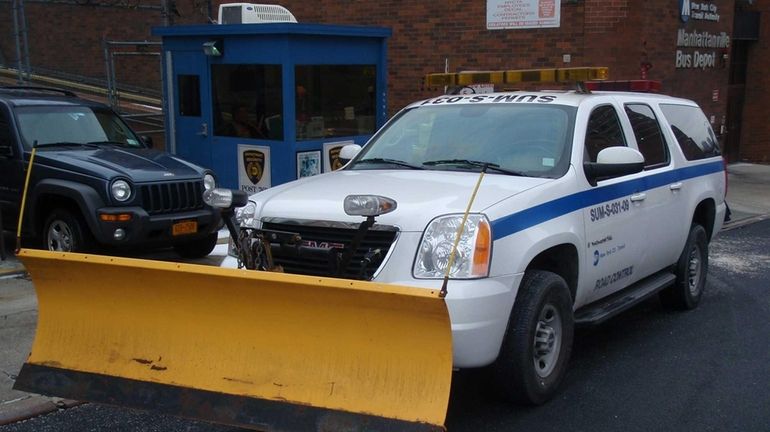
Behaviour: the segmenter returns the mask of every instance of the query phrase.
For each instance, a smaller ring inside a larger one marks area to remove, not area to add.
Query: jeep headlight
[[[431,222],[426,229],[417,253],[413,269],[414,278],[441,278],[445,276],[450,257],[457,233],[463,218],[462,214],[437,217]],[[490,225],[485,215],[479,214],[470,214],[468,218],[459,241],[453,264],[450,273],[450,277],[457,279],[479,278],[488,276],[492,245]]]
[[[213,175],[209,173],[208,173],[204,175],[203,180],[204,190],[207,191],[216,188],[216,181]]]
[[[124,202],[128,200],[131,196],[131,188],[128,182],[124,180],[117,180],[112,183],[111,188],[110,187],[112,196],[116,201],[120,202]]]

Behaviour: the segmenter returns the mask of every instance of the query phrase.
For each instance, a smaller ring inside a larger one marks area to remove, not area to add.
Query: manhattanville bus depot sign
[[[730,43],[730,37],[724,32],[714,34],[707,31],[691,30],[680,28],[677,34],[677,47],[675,65],[677,69],[700,69],[715,68],[726,53]],[[695,2],[688,0],[679,0],[680,19],[684,24],[691,20],[719,22],[720,18],[717,5],[713,3]]]

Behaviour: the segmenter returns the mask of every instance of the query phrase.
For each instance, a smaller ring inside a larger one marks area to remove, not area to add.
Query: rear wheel
[[[174,245],[174,249],[182,258],[201,258],[210,254],[213,250],[217,243],[219,233],[215,232],[196,240],[182,243]]]
[[[685,247],[675,267],[676,280],[674,284],[661,292],[660,297],[662,302],[668,306],[682,310],[689,310],[697,307],[704,291],[708,270],[708,243],[706,231],[701,225],[692,224]]]
[[[66,209],[58,208],[52,211],[44,223],[43,236],[43,248],[50,251],[73,252],[85,252],[90,251],[93,247],[93,242],[87,226],[78,215]]]
[[[544,403],[554,395],[564,375],[572,347],[574,327],[571,296],[567,285],[563,278],[551,272],[535,270],[525,273],[509,322],[507,331],[498,358],[492,367],[494,376],[494,382],[503,398],[514,402],[537,405]]]

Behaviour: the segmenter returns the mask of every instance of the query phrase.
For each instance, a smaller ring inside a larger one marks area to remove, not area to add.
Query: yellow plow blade
[[[92,255],[22,249],[20,256],[31,276],[37,292],[39,307],[38,326],[32,351],[16,382],[17,389],[77,399],[159,410],[166,413],[261,430],[375,431],[398,430],[443,430],[450,389],[452,366],[451,331],[446,305],[435,290],[340,279],[312,277]]]

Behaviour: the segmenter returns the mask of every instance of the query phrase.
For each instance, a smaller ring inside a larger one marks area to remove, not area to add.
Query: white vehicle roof
[[[608,91],[601,91],[586,93],[581,93],[574,91],[555,91],[522,91],[475,94],[444,95],[412,103],[406,108],[412,108],[422,106],[454,105],[459,104],[494,104],[503,103],[526,104],[556,104],[577,107],[586,100],[610,96],[632,98],[638,100],[646,99],[661,102],[667,101],[695,105],[694,101],[653,93],[626,92]]]

